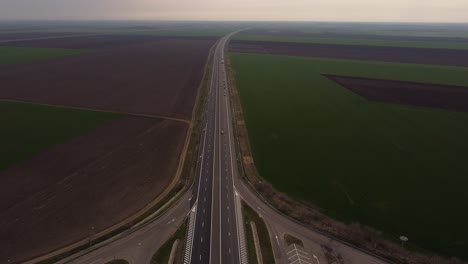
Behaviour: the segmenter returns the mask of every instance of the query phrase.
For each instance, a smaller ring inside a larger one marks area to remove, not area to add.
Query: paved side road
[[[316,255],[319,261],[316,263],[327,263],[322,246],[328,247],[334,250],[336,254],[342,257],[344,264],[387,264],[387,262],[347,245],[319,233],[295,222],[285,217],[259,199],[246,184],[237,179],[237,189],[245,202],[259,213],[266,223],[270,232],[270,237],[275,257],[277,263],[288,263],[287,246],[282,238],[285,233],[290,234],[302,240],[309,253],[313,256]]]
[[[142,227],[136,231],[126,234],[119,235],[113,242],[96,247],[91,251],[87,252],[81,252],[56,263],[91,264],[103,264],[114,259],[126,259],[131,264],[149,263],[153,255],[175,232],[185,220],[190,208],[191,192],[189,191],[182,197],[178,203],[162,216],[153,222]]]

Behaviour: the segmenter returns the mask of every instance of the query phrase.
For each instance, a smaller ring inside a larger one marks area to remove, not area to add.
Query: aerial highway
[[[219,263],[240,264],[247,263],[247,257],[243,223],[240,202],[242,200],[251,206],[265,221],[269,231],[276,263],[290,263],[287,246],[282,238],[285,233],[291,234],[301,239],[313,263],[328,263],[323,252],[323,246],[331,248],[339,255],[346,264],[377,264],[390,263],[376,256],[294,221],[283,215],[270,206],[263,200],[244,182],[240,179],[237,167],[229,92],[227,85],[224,56],[226,44],[235,31],[219,40],[214,48],[210,83],[204,120],[202,124],[202,131],[194,185],[192,189],[181,197],[167,212],[151,222],[121,234],[110,241],[99,244],[65,259],[57,263],[94,264],[104,264],[113,259],[125,259],[131,263],[149,263],[152,256],[188,217],[188,230],[182,258],[184,263]]]

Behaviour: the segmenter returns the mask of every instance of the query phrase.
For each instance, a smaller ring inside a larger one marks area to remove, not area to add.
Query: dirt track
[[[422,107],[436,108],[454,111],[461,111],[468,112],[468,87],[441,85],[396,81],[348,77],[332,75],[324,75],[328,78],[336,82],[342,86],[371,101]]]
[[[181,39],[154,37],[128,36],[93,36],[87,37],[30,41],[24,42],[23,46],[62,47],[84,48],[98,50],[91,53],[77,56],[59,58],[41,62],[0,67],[0,77],[2,84],[0,91],[0,98],[40,103],[152,115],[158,115],[190,119],[195,98],[209,48],[214,43],[214,39]]]
[[[344,45],[324,44],[302,43],[271,42],[257,41],[248,41],[232,40],[230,47],[230,52],[255,53],[296,56],[315,57],[345,59],[371,61],[393,62],[404,63],[427,64],[458,66],[468,67],[468,50],[429,49],[423,48],[380,47],[374,46]]]

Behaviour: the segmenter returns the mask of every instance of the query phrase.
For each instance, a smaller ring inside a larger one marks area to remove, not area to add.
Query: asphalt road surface
[[[234,188],[234,177],[238,177],[235,159],[235,151],[228,92],[226,85],[226,78],[224,58],[225,45],[231,34],[219,40],[213,55],[212,76],[208,98],[208,102],[201,145],[201,153],[197,167],[198,181],[194,190],[194,207],[195,215],[193,239],[190,258],[185,262],[190,263],[223,263],[232,264],[245,263],[245,253],[241,256],[241,248],[243,236],[239,236],[239,222],[241,210],[236,202],[236,194]]]

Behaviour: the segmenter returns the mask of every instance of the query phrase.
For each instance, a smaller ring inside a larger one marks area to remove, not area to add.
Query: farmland
[[[6,129],[2,129],[2,161],[0,173],[2,198],[0,205],[0,241],[7,242],[0,250],[0,255],[14,262],[19,262],[95,235],[139,212],[168,188],[176,175],[186,142],[193,109],[210,47],[215,43],[216,38],[208,36],[164,36],[131,34],[127,32],[79,35],[81,30],[42,32],[29,32],[25,27],[24,32],[12,30],[2,34],[1,40],[10,40],[4,49],[8,62],[1,65],[0,118]]]
[[[235,38],[236,40],[259,41],[285,42],[300,43],[330,44],[341,45],[362,45],[371,46],[394,47],[428,48],[445,49],[453,49],[468,50],[468,41],[464,42],[432,41],[416,41],[406,40],[384,39],[349,38],[341,37],[312,37],[290,36],[260,35],[241,34]]]
[[[0,46],[0,64],[7,64],[22,63],[39,60],[43,60],[58,57],[69,55],[76,55],[87,52],[86,50],[72,49],[64,49],[42,48],[30,48],[8,47],[4,47]]]
[[[468,216],[462,208],[468,208],[468,196],[464,190],[468,182],[466,178],[468,167],[463,159],[468,155],[468,144],[466,137],[468,130],[468,113],[425,107],[370,101],[324,76],[331,75],[461,86],[468,87],[467,68],[430,65],[425,65],[268,55],[231,53],[231,59],[248,129],[254,160],[260,176],[269,181],[279,190],[293,197],[310,202],[322,208],[326,214],[346,222],[359,222],[384,231],[385,236],[397,238],[401,234],[407,235],[415,246],[452,256],[468,257],[465,250],[468,246],[466,221]]]
[[[77,110],[57,107],[52,107],[16,102],[0,101],[0,123],[5,124],[2,128],[0,132],[1,145],[0,156],[3,157],[0,161],[0,171],[12,166],[16,162],[30,158],[37,153],[51,145],[55,145],[66,142],[70,139],[93,129],[104,123],[120,117],[121,115],[116,114]],[[7,124],[16,124],[13,126],[5,125]]]
[[[190,118],[201,75],[209,48],[214,43],[214,39],[173,38],[154,36],[106,36],[88,36],[76,38],[48,39],[14,43],[9,45],[35,47],[64,47],[74,49],[91,49],[95,51],[86,54],[13,67],[2,70],[0,74],[3,83],[8,86],[14,86],[15,89],[0,89],[0,98],[40,103],[124,112],[136,114],[171,116],[186,119]],[[27,72],[30,78],[21,78]],[[42,90],[36,89],[39,84]],[[172,60],[176,55],[178,60]]]
[[[326,44],[304,43],[265,42],[263,41],[244,41],[234,40],[230,48],[232,52],[271,54],[295,56],[333,58],[355,60],[361,60],[387,62],[397,62],[419,64],[430,64],[468,67],[468,50],[435,49],[417,48],[387,47],[360,45],[346,45]]]
[[[468,27],[465,25],[456,25],[412,24],[389,24],[351,23],[289,23],[277,24],[273,23],[246,30],[237,35],[234,39],[238,41],[246,41],[269,42],[323,44],[382,47],[425,48],[437,49],[462,50],[468,49]]]

